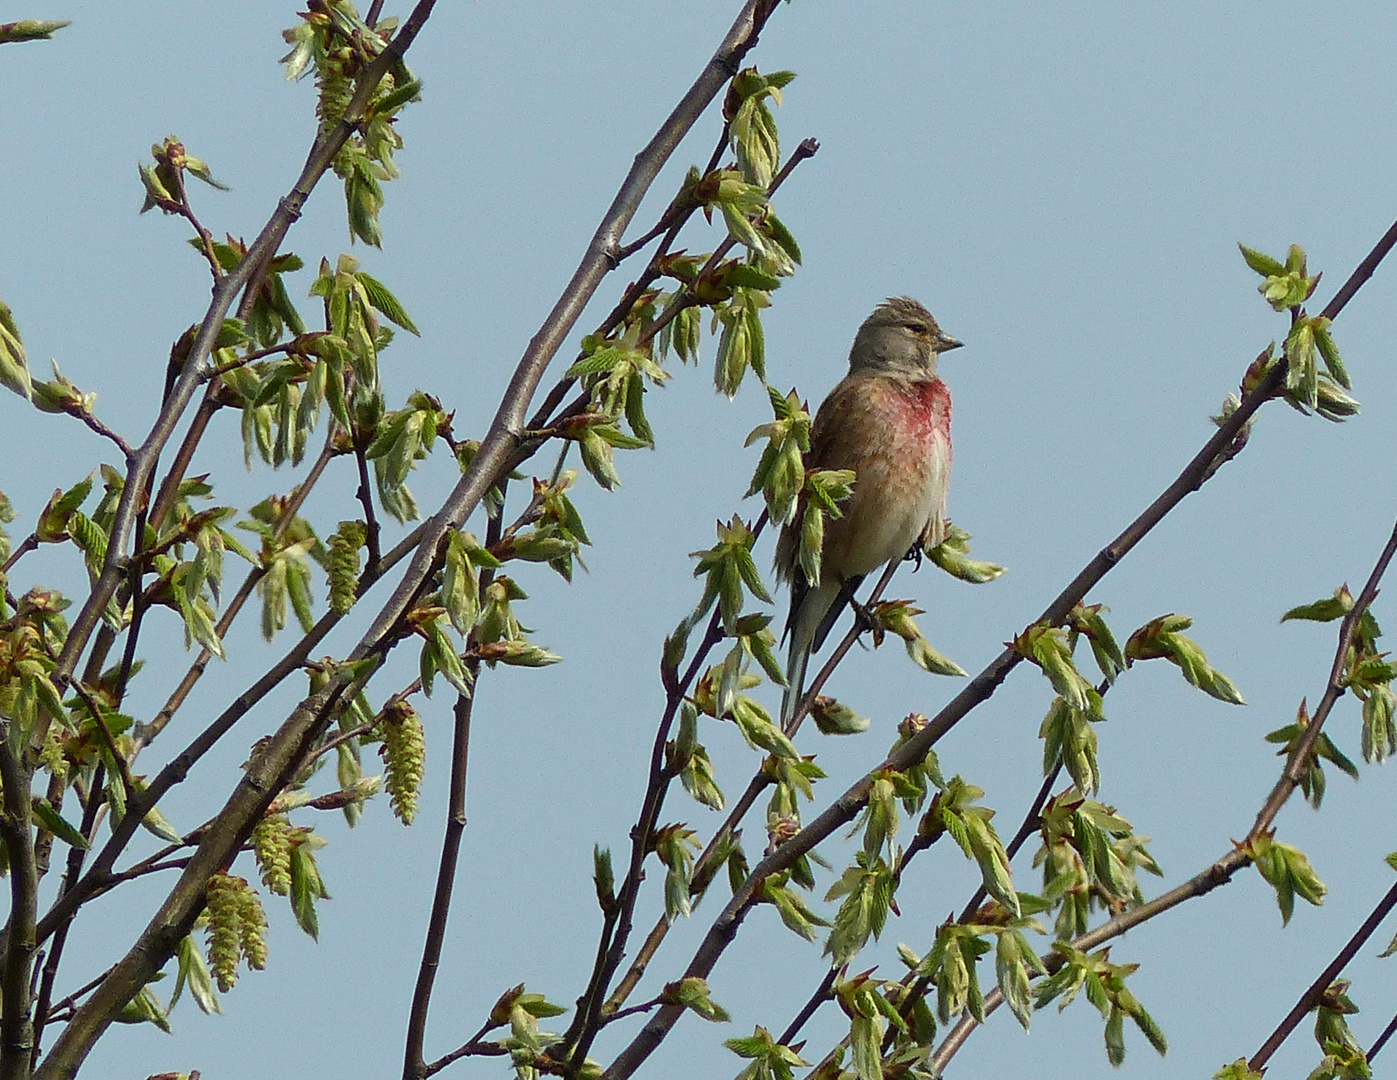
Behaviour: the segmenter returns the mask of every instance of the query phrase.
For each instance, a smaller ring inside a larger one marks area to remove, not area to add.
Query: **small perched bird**
[[[778,579],[791,582],[792,605],[786,628],[791,643],[780,723],[786,727],[800,702],[809,654],[820,648],[835,621],[866,575],[888,562],[904,558],[923,543],[934,545],[942,541],[952,459],[950,393],[937,373],[938,356],[963,344],[942,332],[925,306],[908,297],[895,297],[880,304],[858,329],[849,357],[849,373],[826,397],[813,420],[807,468],[824,470],[851,469],[856,474],[851,497],[840,504],[843,516],[825,523],[819,585],[810,585],[799,562],[800,518],[785,526],[778,541],[775,560]]]

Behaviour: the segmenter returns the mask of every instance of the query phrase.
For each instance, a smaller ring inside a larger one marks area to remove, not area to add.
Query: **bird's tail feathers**
[[[788,730],[803,695],[805,678],[810,654],[818,639],[823,640],[819,630],[843,589],[833,582],[822,582],[819,586],[807,587],[799,596],[788,624],[790,641],[786,674],[787,686],[783,696],[780,721],[783,730]]]
[[[822,647],[834,624],[852,599],[866,575],[858,575],[843,582],[838,592],[823,615],[815,629],[810,651],[817,651]]]

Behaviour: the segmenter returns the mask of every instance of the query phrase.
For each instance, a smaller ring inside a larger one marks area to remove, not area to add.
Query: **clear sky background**
[[[917,598],[931,641],[975,672],[1169,482],[1212,431],[1208,419],[1262,346],[1285,333],[1235,248],[1306,246],[1325,301],[1397,215],[1397,115],[1392,88],[1397,9],[1386,3],[966,4],[802,1],[779,8],[750,63],[800,73],[778,115],[786,148],[811,135],[823,145],[780,192],[778,207],[806,254],[766,317],[769,378],[816,401],[841,377],[855,326],[887,294],[916,295],[965,346],[942,366],[956,402],[951,516],[1008,575],[975,589],[930,569],[900,571],[891,594]],[[758,456],[742,440],[770,413],[753,383],[732,403],[712,393],[709,339],[704,361],[649,398],[659,448],[622,456],[623,488],[608,495],[584,479],[577,499],[595,543],[575,584],[523,570],[523,620],[567,661],[546,671],[494,672],[481,680],[471,753],[469,829],[427,1044],[432,1057],[469,1037],[501,990],[517,982],[569,1006],[584,986],[600,924],[590,879],[592,843],[625,848],[663,695],[655,673],[661,640],[698,597],[687,552],[712,544],[714,519],[760,511],[741,499]],[[293,4],[28,0],[3,16],[73,19],[54,42],[4,48],[0,61],[0,296],[13,307],[39,376],[52,356],[134,443],[153,419],[170,342],[205,310],[209,280],[179,221],[138,213],[136,162],[174,132],[233,190],[192,192],[206,225],[251,239],[296,176],[314,133],[312,85],[284,83],[278,63]],[[354,251],[404,301],[424,336],[401,335],[383,360],[390,405],[422,387],[456,410],[457,436],[481,435],[520,352],[560,292],[630,162],[717,45],[739,2],[446,2],[410,53],[426,94],[401,120],[403,178],[388,187],[384,251]],[[1195,616],[1194,636],[1251,703],[1232,708],[1202,696],[1163,663],[1136,668],[1110,695],[1101,736],[1102,798],[1135,822],[1168,875],[1148,895],[1193,875],[1246,832],[1280,765],[1261,738],[1323,692],[1335,627],[1277,623],[1283,610],[1366,578],[1394,515],[1393,267],[1384,267],[1335,326],[1364,413],[1344,426],[1266,406],[1246,452],[1172,516],[1096,591],[1120,637],[1166,611]],[[271,968],[245,975],[214,1018],[181,1004],[172,1038],[148,1027],[112,1030],[83,1074],[111,1078],[199,1068],[206,1080],[245,1076],[396,1076],[430,898],[445,802],[450,700],[425,704],[431,751],[419,824],[405,831],[379,801],[352,835],[337,815],[323,815],[321,942],[303,937],[281,900],[271,903]],[[1271,891],[1252,871],[1117,941],[1111,958],[1143,965],[1130,983],[1172,1042],[1163,1060],[1131,1029],[1122,1077],[1204,1076],[1256,1048],[1392,882],[1392,769],[1365,767],[1359,785],[1334,774],[1320,815],[1293,799],[1279,833],[1308,852],[1332,894],[1282,929]],[[818,952],[756,911],[710,982],[735,1021],[720,1028],[686,1017],[643,1075],[718,1078],[739,1071],[722,1038],[785,1026],[825,968]],[[1051,693],[1027,665],[937,748],[944,768],[982,786],[1011,834],[1041,777],[1037,730]],[[875,722],[869,735],[837,742],[802,733],[830,775],[820,806],[881,757],[907,711],[936,712],[960,686],[914,669],[897,645],[851,655],[830,689]],[[949,1076],[1109,1076],[1096,1012],[1084,1002],[1036,1016],[1030,1037],[1002,1012],[962,1050]],[[8,394],[0,403],[0,484],[18,508],[21,537],[51,491],[75,483],[111,450],[74,421],[37,415]],[[973,868],[943,844],[915,863],[874,960],[901,940],[922,953],[976,883]],[[150,881],[93,905],[71,941],[60,996],[98,973],[125,950],[169,882]],[[251,740],[274,729],[304,687],[296,682],[254,711],[163,808],[179,828],[191,828],[224,799]],[[151,773],[279,653],[258,639],[254,616],[138,771]],[[296,481],[261,466],[246,474],[234,415],[220,415],[195,467],[214,471],[221,500],[245,506]],[[1389,928],[1354,963],[1355,1033],[1367,1045],[1397,1009],[1397,961],[1375,961]],[[165,617],[147,639],[130,707],[149,717],[187,666],[178,627]],[[310,264],[349,249],[338,185],[324,183],[286,244]],[[677,154],[636,223],[647,228],[690,163],[706,161],[721,121],[712,111]],[[350,463],[337,462],[308,509],[323,532],[356,513]],[[717,907],[714,897],[672,935],[641,995],[677,975]],[[723,788],[735,798],[755,762],[731,728],[706,730]],[[11,584],[83,584],[68,548],[25,558]],[[1274,1075],[1305,1075],[1319,1056],[1306,1024],[1273,1062]],[[454,468],[439,454],[412,481],[424,509],[450,487]],[[720,818],[676,792],[664,816],[709,834]],[[1357,759],[1358,709],[1338,707],[1328,730]],[[819,1056],[845,1026],[830,1005],[806,1029]],[[628,279],[629,265],[605,284],[578,331],[597,323]],[[410,680],[414,654],[377,680],[377,697]],[[504,1075],[494,1058],[458,1063],[446,1076]],[[635,1029],[623,1022],[597,1045],[605,1061]],[[642,934],[658,911],[655,872],[637,922]],[[1016,866],[1020,888],[1038,888],[1028,847]],[[360,624],[349,619],[327,648],[347,651]],[[697,228],[685,243],[707,251],[721,234]]]

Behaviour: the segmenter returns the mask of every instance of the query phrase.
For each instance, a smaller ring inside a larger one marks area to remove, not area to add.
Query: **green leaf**
[[[71,846],[83,850],[89,850],[89,845],[85,837],[72,825],[65,820],[52,806],[47,799],[39,798],[32,801],[33,813],[43,827],[57,838]]]
[[[321,878],[313,855],[306,844],[298,844],[292,848],[290,858],[291,885],[289,894],[290,904],[298,924],[305,933],[318,941],[318,919],[316,904],[317,899],[328,899],[329,895]]]
[[[168,1007],[171,1012],[187,986],[196,1005],[206,1015],[219,1014],[221,1011],[206,962],[192,935],[186,935],[176,948],[177,968],[176,981]]]
[[[363,285],[372,306],[392,322],[416,336],[420,336],[420,332],[398,299],[382,283],[361,270],[356,275],[359,281]]]
[[[51,39],[55,32],[71,24],[68,20],[59,21],[27,19],[0,25],[0,44]]]
[[[1286,267],[1273,257],[1239,243],[1239,248],[1248,266],[1263,277],[1281,276],[1286,273]]]

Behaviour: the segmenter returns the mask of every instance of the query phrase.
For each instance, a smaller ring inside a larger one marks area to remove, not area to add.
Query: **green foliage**
[[[795,933],[809,941],[816,940],[818,927],[829,927],[830,923],[812,911],[804,899],[789,887],[790,873],[786,872],[765,877],[754,894],[754,900],[758,903],[770,903],[775,907],[784,925]],[[729,860],[730,875],[735,879],[746,877],[746,867],[739,848],[735,848]]]
[[[583,342],[584,355],[569,368],[565,377],[579,379],[588,393],[591,407],[597,419],[572,427],[585,453],[587,446],[587,433],[600,426],[614,425],[624,417],[631,429],[633,440],[622,437],[617,429],[615,441],[607,444],[626,448],[653,447],[654,437],[642,405],[648,384],[660,387],[672,377],[655,358],[647,333],[646,319],[638,319],[626,326],[620,337],[606,339],[590,334]],[[606,438],[606,433],[596,431],[596,435]],[[604,488],[616,485],[603,483]]]
[[[997,900],[1015,917],[1021,915],[1018,896],[1014,889],[1008,856],[992,824],[995,811],[987,807],[975,805],[984,795],[984,791],[956,776],[938,793],[920,824],[918,833],[928,842],[934,842],[944,833],[949,834],[968,859],[974,859],[980,869],[986,892]]]
[[[654,839],[655,851],[662,864],[667,868],[664,890],[665,910],[666,917],[672,921],[677,917],[687,918],[691,913],[690,888],[695,856],[702,846],[697,834],[683,825],[676,824],[662,827],[656,831]]]
[[[1067,1006],[1084,989],[1088,1001],[1096,1007],[1105,1021],[1105,1041],[1108,1060],[1118,1067],[1125,1059],[1124,1021],[1129,1018],[1161,1056],[1167,1051],[1167,1043],[1162,1031],[1126,985],[1126,978],[1138,969],[1138,964],[1117,965],[1109,961],[1109,948],[1088,955],[1063,942],[1053,945],[1062,965],[1038,986],[1036,1008],[1040,1009],[1060,997],[1059,1011]]]
[[[26,19],[8,23],[0,24],[0,44],[51,39],[58,30],[70,25],[70,21],[62,20],[44,20]]]
[[[1299,784],[1303,795],[1316,810],[1320,807],[1326,788],[1326,779],[1320,760],[1327,760],[1356,781],[1359,775],[1357,766],[1341,752],[1326,732],[1321,731],[1313,742],[1299,778]],[[1265,736],[1266,741],[1281,746],[1278,755],[1289,759],[1303,738],[1311,722],[1307,709],[1306,701],[1302,699],[1294,723],[1272,731]],[[1365,722],[1367,705],[1365,701]]]
[[[319,923],[316,902],[320,899],[329,899],[329,894],[321,877],[313,852],[317,848],[325,845],[325,840],[307,831],[300,838],[300,842],[292,846],[290,865],[290,886],[289,899],[291,908],[298,924],[307,935],[318,940]]]
[[[1301,305],[1313,294],[1321,275],[1307,276],[1305,251],[1298,245],[1290,245],[1285,264],[1270,256],[1239,244],[1241,252],[1249,267],[1265,279],[1257,289],[1277,312]]]
[[[868,730],[871,722],[868,718],[858,715],[848,706],[830,697],[822,695],[815,698],[809,711],[809,715],[819,731],[827,735],[845,735],[858,734]]]
[[[757,1025],[752,1036],[732,1038],[724,1041],[724,1046],[740,1057],[752,1061],[734,1080],[794,1080],[794,1069],[810,1065],[793,1050],[775,1041],[767,1029]]]
[[[717,522],[718,543],[712,548],[691,553],[691,557],[698,559],[693,576],[705,578],[703,594],[693,613],[682,623],[673,637],[686,640],[689,632],[717,602],[725,633],[735,634],[738,617],[742,611],[744,589],[763,602],[774,602],[762,581],[752,555],[755,537],[748,525],[736,514],[728,523]]]
[[[1101,720],[1101,695],[1078,671],[1073,656],[1077,634],[1059,627],[1036,624],[1012,640],[1011,647],[1042,669],[1056,692],[1073,709]]]
[[[414,391],[403,409],[387,412],[378,424],[376,436],[365,452],[366,458],[373,462],[380,502],[391,515],[402,523],[418,518],[417,504],[405,482],[415,465],[432,451],[437,437],[450,432],[450,418],[437,399],[419,391]]]
[[[924,553],[932,563],[959,580],[974,584],[984,584],[996,579],[1006,572],[1006,568],[991,562],[969,559],[971,535],[953,524],[947,522],[943,539],[937,545],[924,547]]]
[[[847,869],[825,894],[826,903],[844,897],[827,940],[825,950],[837,967],[847,963],[864,947],[870,936],[879,937],[885,925],[895,885],[892,870],[879,854],[864,850],[857,853],[855,865]]]
[[[1275,840],[1272,834],[1263,833],[1249,838],[1243,849],[1252,859],[1261,875],[1276,891],[1278,904],[1284,925],[1288,923],[1293,913],[1296,895],[1315,906],[1321,905],[1328,889],[1317,875],[1307,856],[1294,845]]]
[[[918,666],[932,674],[961,677],[969,674],[955,662],[932,647],[914,618],[925,612],[907,601],[889,600],[875,603],[867,608],[874,621],[874,647],[881,645],[885,632],[890,632],[903,640],[909,656]]]
[[[1372,1075],[1364,1049],[1354,1036],[1345,1018],[1361,1011],[1348,995],[1350,980],[1338,978],[1326,988],[1316,1008],[1315,1039],[1325,1054],[1318,1067],[1309,1075],[1309,1080],[1368,1080]]]
[[[850,1021],[849,1044],[854,1076],[859,1080],[881,1080],[884,1075],[881,1046],[889,1022],[901,1031],[906,1031],[907,1025],[884,993],[885,985],[863,973],[835,983],[830,990]]]
[[[763,76],[753,67],[741,71],[732,79],[724,104],[723,115],[728,124],[729,140],[744,178],[753,184],[764,188],[770,185],[780,161],[779,142],[776,123],[767,104],[768,99],[778,105],[782,102],[781,90],[797,77],[793,71],[776,71]]]
[[[1206,657],[1196,643],[1181,632],[1192,626],[1193,620],[1185,616],[1169,614],[1155,619],[1136,630],[1127,641],[1125,651],[1127,666],[1138,660],[1165,658],[1178,666],[1186,681],[1218,700],[1233,704],[1246,704],[1244,700],[1231,680],[1208,664]]]
[[[796,518],[799,497],[807,484],[803,456],[809,452],[812,418],[801,402],[795,390],[784,396],[769,386],[768,395],[775,417],[774,421],[757,427],[748,435],[745,445],[749,446],[760,438],[768,440],[745,496],[750,496],[760,491],[763,495],[771,522],[778,526],[785,526]]]
[[[471,676],[464,663],[458,648],[448,631],[449,623],[445,607],[427,605],[413,610],[408,616],[408,621],[423,642],[419,655],[419,672],[423,693],[429,698],[433,694],[436,674],[440,673],[458,693],[468,696],[473,692]],[[509,580],[502,578],[491,584],[491,588],[502,585],[506,596],[497,606],[509,611],[508,596]],[[514,623],[515,637],[519,636],[517,623],[510,612],[505,618]]]
[[[1149,838],[1136,836],[1129,821],[1114,810],[1082,795],[1079,791],[1069,790],[1047,801],[1040,814],[1042,843],[1034,857],[1033,866],[1043,866],[1043,896],[1059,906],[1055,932],[1060,939],[1070,939],[1087,932],[1091,911],[1099,905],[1113,912],[1137,905],[1144,900],[1136,878],[1139,869],[1162,877],[1162,871],[1145,846]]]
[[[31,380],[26,355],[12,311],[9,306],[0,301],[0,383],[27,400],[31,399]]]
[[[1370,610],[1365,609],[1354,627],[1345,659],[1344,684],[1362,703],[1361,749],[1365,762],[1382,762],[1397,750],[1397,700],[1392,687],[1397,668],[1376,645],[1383,632]],[[1337,749],[1325,733],[1320,734],[1302,782],[1307,796],[1317,808],[1324,792],[1323,778],[1314,755],[1333,761],[1339,768],[1357,778],[1357,769]],[[1282,616],[1282,622],[1294,619],[1325,622],[1346,618],[1354,609],[1354,599],[1345,584],[1330,597],[1291,609]],[[1285,743],[1284,753],[1288,753],[1296,739],[1293,725],[1267,735],[1268,741]],[[1309,723],[1305,715],[1303,724],[1297,719],[1300,728]],[[1301,715],[1306,710],[1302,702]]]
[[[1214,1074],[1213,1080],[1262,1080],[1263,1074],[1255,1071],[1250,1068],[1245,1058],[1239,1058],[1234,1062],[1224,1067]]]
[[[181,939],[176,949],[177,974],[167,1011],[172,1011],[186,987],[199,1010],[207,1015],[222,1013],[214,990],[211,973],[191,934]]]
[[[298,79],[314,69],[319,93],[317,111],[322,137],[347,118],[354,126],[334,161],[334,171],[344,182],[351,236],[378,248],[383,243],[379,214],[384,202],[381,184],[400,175],[393,156],[404,144],[393,122],[405,104],[420,100],[421,87],[399,58],[373,89],[360,119],[346,116],[348,106],[369,66],[391,40],[397,19],[381,19],[373,28],[365,24],[349,0],[328,0],[301,14],[302,22],[282,35],[293,50],[284,57],[287,79]]]
[[[686,977],[665,987],[660,998],[668,1003],[679,1005],[711,1022],[727,1022],[732,1018],[725,1009],[711,999],[706,981],[698,977]]]

